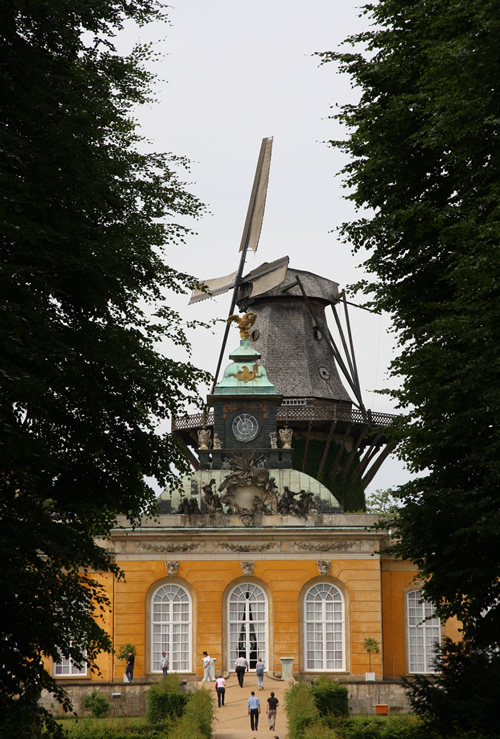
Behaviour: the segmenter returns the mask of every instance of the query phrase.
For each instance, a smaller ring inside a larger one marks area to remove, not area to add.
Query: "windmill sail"
[[[275,287],[285,280],[290,257],[286,256],[270,263],[264,263],[240,279],[238,300],[249,297],[254,297]],[[225,293],[236,286],[236,271],[227,276],[207,280],[202,284],[207,291],[199,289],[193,291],[189,304],[195,303],[211,297]]]
[[[260,151],[247,213],[240,246],[241,257],[238,270],[228,276],[199,281],[205,288],[205,290],[198,289],[193,291],[189,304],[196,303],[209,297],[222,294],[242,284],[242,275],[247,249],[257,250],[263,221],[269,178],[273,139],[269,137],[263,139]],[[233,312],[236,301],[235,295],[230,312]],[[284,277],[276,281],[277,285]]]
[[[262,143],[247,214],[241,242],[239,252],[245,252],[248,248],[257,251],[263,220],[267,193],[273,140],[272,138],[264,138]]]
[[[202,281],[203,286],[209,292],[199,289],[195,289],[192,293],[189,303],[190,305],[208,298],[222,294],[227,292],[231,289],[235,287],[235,279],[238,271],[235,271],[227,276]]]

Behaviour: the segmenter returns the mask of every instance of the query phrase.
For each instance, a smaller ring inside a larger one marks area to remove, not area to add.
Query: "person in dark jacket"
[[[126,665],[125,673],[129,682],[132,683],[133,681],[133,674],[135,662],[135,658],[134,654],[131,650],[128,654],[128,657]]]

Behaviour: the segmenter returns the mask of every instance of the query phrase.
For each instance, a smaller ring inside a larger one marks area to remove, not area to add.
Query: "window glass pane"
[[[408,639],[408,668],[410,673],[430,673],[434,672],[433,662],[435,654],[435,647],[440,644],[440,619],[434,615],[434,609],[431,603],[422,600],[422,591],[418,590],[407,593]]]
[[[305,617],[305,662],[307,670],[345,670],[344,661],[345,650],[344,639],[344,605],[342,595],[336,587],[329,583],[320,583],[310,588],[306,595],[304,611]]]
[[[181,585],[163,585],[153,596],[152,621],[152,641],[151,668],[153,672],[161,672],[161,662],[162,652],[165,651],[169,659],[169,672],[189,671],[191,647],[190,641],[191,631],[191,601],[188,593]]]

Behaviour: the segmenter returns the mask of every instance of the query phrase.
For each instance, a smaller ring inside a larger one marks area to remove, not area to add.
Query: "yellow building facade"
[[[384,534],[370,528],[378,517],[366,514],[323,514],[320,527],[315,515],[302,518],[277,514],[264,517],[251,528],[241,524],[238,517],[212,514],[168,514],[145,520],[140,528],[132,529],[122,520],[106,544],[125,576],[120,581],[106,574],[102,579],[112,606],[106,622],[116,651],[126,644],[135,644],[137,654],[133,681],[148,683],[162,676],[158,655],[167,650],[171,670],[190,683],[203,677],[202,655],[205,650],[215,661],[215,672],[233,673],[235,656],[244,651],[252,670],[257,656],[262,658],[270,675],[283,676],[285,659],[294,677],[312,679],[325,672],[343,681],[363,682],[368,677],[377,681],[397,681],[402,677],[429,670],[433,644],[440,641],[444,634],[457,639],[457,624],[438,625],[422,621],[426,615],[414,567],[383,554]],[[59,679],[86,683],[123,683],[124,663],[114,655],[102,655],[98,663],[102,674],[58,675]],[[368,655],[362,644],[367,637],[378,641],[381,652]]]

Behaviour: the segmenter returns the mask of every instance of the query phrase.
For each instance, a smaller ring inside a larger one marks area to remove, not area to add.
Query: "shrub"
[[[311,689],[302,683],[295,683],[290,687],[285,696],[285,709],[288,719],[288,725],[289,739],[303,739],[306,729],[314,724],[318,723],[319,716],[319,712]]]
[[[177,721],[172,730],[168,735],[168,739],[205,739],[206,735],[202,731],[195,716],[185,715]],[[210,732],[209,738],[211,736]]]
[[[152,724],[173,717],[180,717],[184,712],[188,699],[188,695],[180,692],[180,681],[177,675],[173,674],[169,674],[167,678],[161,679],[151,685],[148,691],[147,696],[148,709],[147,714],[148,719]]]
[[[321,716],[326,716],[330,715],[337,716],[345,716],[349,715],[348,698],[348,691],[346,686],[340,684],[326,675],[320,677],[313,687],[312,690],[315,702]]]
[[[94,689],[91,694],[86,696],[83,703],[84,708],[91,711],[93,715],[96,719],[108,712],[110,708],[110,704],[106,697],[100,693],[97,689]]]
[[[142,724],[133,724],[119,720],[116,725],[112,725],[107,721],[97,725],[95,721],[89,721],[85,720],[73,721],[65,721],[64,729],[66,733],[63,735],[69,739],[165,739],[165,737],[170,736],[171,724],[164,723],[152,725]]]
[[[333,729],[329,729],[325,727],[323,723],[316,723],[306,728],[303,734],[303,739],[341,739],[342,735]]]
[[[346,739],[439,739],[437,735],[425,729],[423,723],[413,715],[400,715],[387,717],[365,716],[353,716],[343,722],[343,731],[338,734]],[[339,718],[331,720],[339,722]],[[340,729],[340,723],[337,723],[338,729]]]
[[[116,654],[118,660],[127,660],[129,652],[132,652],[136,657],[137,652],[135,644],[130,643],[126,643],[120,647]]]
[[[185,715],[186,719],[195,718],[203,739],[210,739],[212,735],[213,726],[215,715],[215,694],[205,688],[200,688],[197,692],[191,695],[186,706]],[[186,733],[185,736],[192,736]]]

